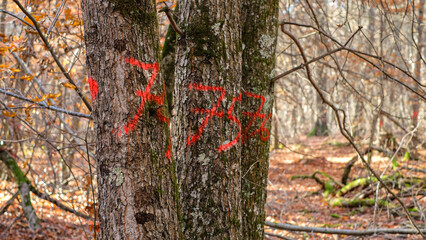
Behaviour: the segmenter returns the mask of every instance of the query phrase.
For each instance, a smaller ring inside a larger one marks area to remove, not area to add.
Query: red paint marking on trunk
[[[412,117],[410,118],[415,119],[419,118],[418,117],[418,112],[416,111],[414,111]]]
[[[260,127],[255,131],[253,132],[253,136],[254,135],[258,134],[261,139],[261,140],[266,141],[270,140],[269,139],[270,133],[268,129],[264,127],[264,126],[269,118],[273,115],[272,114],[271,112],[265,119],[262,123]],[[263,135],[262,132],[265,132],[266,134],[266,136]]]
[[[261,140],[266,141],[269,139],[270,134],[268,129],[263,127],[265,126],[267,120],[271,117],[271,113],[265,118],[265,114],[260,113],[262,110],[265,102],[265,98],[263,96],[254,94],[255,93],[248,92],[244,92],[244,96],[245,95],[252,98],[256,98],[261,100],[261,103],[259,107],[255,113],[245,112],[241,113],[247,117],[251,117],[251,119],[246,127],[244,128],[242,136],[242,141],[243,143],[248,140],[248,138],[258,134],[261,139]],[[250,127],[254,124],[257,118],[262,119],[264,119],[264,120],[259,128],[254,131],[250,133],[249,132]],[[266,132],[266,136],[263,135],[262,132]]]
[[[125,58],[124,62],[143,69],[144,70],[153,70],[150,78],[146,87],[144,91],[139,90],[136,93],[137,96],[141,97],[141,102],[138,108],[136,113],[131,120],[130,119],[123,128],[124,132],[128,135],[131,131],[135,130],[137,124],[141,116],[142,116],[145,104],[148,101],[153,101],[159,105],[162,106],[164,102],[165,94],[165,86],[163,82],[163,91],[161,96],[151,94],[151,89],[153,86],[159,71],[159,65],[157,62],[150,64],[144,63],[139,61],[132,58]],[[160,107],[156,112],[156,116],[159,121],[167,124],[168,129],[169,133],[167,150],[165,154],[168,159],[171,159],[171,150],[170,127],[170,119],[162,114]],[[119,137],[121,137],[122,133],[121,129],[114,129],[113,132]]]
[[[273,114],[269,114],[267,117],[261,113],[266,99],[262,96],[249,92],[244,92],[244,95],[252,98],[256,98],[261,100],[260,106],[255,113],[249,112],[243,112],[243,115],[252,118],[241,134],[241,123],[239,119],[232,115],[235,103],[242,100],[242,94],[240,93],[238,97],[234,97],[231,105],[227,112],[227,116],[230,121],[234,122],[238,125],[239,129],[237,136],[231,141],[218,147],[218,151],[221,152],[226,150],[237,144],[238,140],[242,137],[242,142],[246,141],[250,137],[257,135],[259,135],[260,139],[264,141],[268,140],[270,136],[269,130],[264,126],[271,116]],[[199,108],[194,108],[190,110],[193,112],[206,115],[199,126],[195,134],[190,133],[187,139],[187,146],[195,144],[201,137],[210,120],[214,117],[224,118],[224,112],[218,110],[225,96],[225,92],[224,88],[215,86],[209,86],[193,83],[188,86],[189,90],[208,91],[219,91],[221,94],[216,104],[211,109]],[[250,133],[249,132],[251,126],[255,123],[258,118],[263,120],[259,128]]]
[[[137,111],[132,120],[128,121],[128,122],[124,127],[124,131],[128,134],[135,129],[137,123],[143,112],[144,106],[148,99],[149,100],[153,100],[154,98],[152,94],[150,92],[158,73],[159,68],[159,64],[157,63],[149,64],[143,63],[139,61],[132,58],[126,58],[123,62],[142,68],[143,70],[147,70],[151,69],[153,70],[152,74],[144,91],[137,91],[136,94],[137,95],[141,97],[141,102]]]
[[[98,83],[91,77],[89,77],[88,80],[90,92],[92,100],[92,101],[96,99],[99,89]]]
[[[220,87],[212,86],[207,86],[195,83],[191,83],[188,88],[191,90],[208,91],[217,91],[221,93],[221,94],[216,104],[210,109],[203,109],[199,108],[191,109],[191,112],[195,112],[203,114],[206,114],[206,116],[203,120],[201,124],[198,128],[195,134],[191,135],[191,133],[188,135],[187,140],[187,146],[189,146],[195,144],[201,137],[210,119],[214,116],[221,118],[224,116],[223,112],[219,112],[217,111],[222,101],[225,97],[225,92],[224,88]]]
[[[218,149],[220,153],[221,152],[224,151],[235,145],[238,141],[241,135],[241,125],[240,120],[236,117],[232,115],[235,102],[237,101],[241,101],[242,99],[242,94],[240,93],[238,97],[234,97],[232,101],[232,103],[227,113],[228,113],[228,119],[236,123],[238,123],[237,124],[239,128],[239,133],[238,131],[237,137],[230,142],[226,144],[221,145]]]

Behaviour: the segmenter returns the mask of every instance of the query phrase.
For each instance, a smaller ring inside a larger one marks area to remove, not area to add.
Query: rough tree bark
[[[179,24],[186,35],[178,40],[175,93],[174,91],[174,115],[172,123],[173,149],[178,168],[177,174],[180,186],[180,198],[182,213],[183,234],[185,239],[241,239],[241,205],[240,198],[241,190],[240,161],[241,153],[239,120],[241,93],[241,53],[242,55],[240,12],[241,0],[226,0],[220,1],[192,0],[194,1],[179,1]]]
[[[273,88],[270,80],[273,76],[273,72],[275,65],[275,50],[277,38],[278,14],[278,0],[243,0],[242,14],[244,23],[242,32],[243,50],[243,67],[242,88],[244,89],[242,101],[242,108],[240,116],[242,129],[242,164],[241,168],[242,174],[242,214],[243,239],[264,239],[264,229],[265,213],[264,206],[266,202],[266,192],[269,162],[269,138],[271,126],[273,101]]]
[[[166,93],[168,104],[169,112],[170,116],[172,115],[173,105],[173,96],[175,81],[175,70],[176,52],[176,48],[177,34],[174,30],[171,25],[169,25],[162,51],[162,65],[161,63],[162,68],[163,78],[165,82],[166,88]],[[178,3],[174,10],[174,14],[178,14]]]
[[[167,105],[161,71],[158,70],[160,59],[160,48],[155,0],[112,0],[108,1],[94,0],[83,0],[83,12],[87,53],[87,63],[89,70],[91,90],[93,101],[93,113],[97,144],[96,151],[98,179],[101,239],[178,239],[178,227],[176,197],[175,164],[171,159],[170,152],[169,125]]]

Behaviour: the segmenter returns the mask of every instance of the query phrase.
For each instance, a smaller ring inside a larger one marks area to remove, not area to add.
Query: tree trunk
[[[97,172],[99,195],[99,208],[101,232],[101,239],[178,239],[177,207],[175,195],[176,184],[175,167],[170,154],[169,119],[163,79],[159,70],[160,50],[155,0],[133,0],[119,1],[83,0],[85,35],[87,50],[87,63],[90,75],[89,81],[93,104],[93,113],[97,145],[96,150]]]
[[[33,206],[32,207],[31,199],[30,190],[32,186],[30,180],[27,178],[25,173],[23,173],[21,169],[16,162],[5,149],[0,148],[0,161],[4,163],[8,169],[12,172],[16,182],[19,188],[20,200],[21,198],[20,204],[25,217],[27,219],[28,225],[31,230],[36,231],[41,228],[40,220],[37,215]]]
[[[172,123],[173,149],[178,167],[178,178],[181,190],[180,195],[182,214],[183,233],[185,239],[241,239],[241,182],[240,175],[241,147],[240,143],[241,131],[239,118],[241,95],[241,55],[242,49],[240,31],[240,12],[241,0],[231,0],[215,1],[195,0],[193,1],[180,1],[179,6],[179,23],[186,35],[178,40],[175,90],[174,95],[174,115]]]
[[[244,90],[242,98],[242,108],[240,116],[242,129],[242,143],[243,145],[241,157],[242,187],[242,195],[241,195],[243,218],[242,224],[243,228],[243,239],[264,239],[264,231],[266,192],[269,162],[269,140],[271,125],[273,101],[273,88],[270,80],[273,76],[273,72],[275,65],[275,50],[277,38],[278,14],[278,0],[243,0],[243,33],[242,37],[243,43],[243,70],[242,87]]]

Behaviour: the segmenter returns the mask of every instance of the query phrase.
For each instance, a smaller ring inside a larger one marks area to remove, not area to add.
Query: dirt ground
[[[290,180],[293,175],[310,175],[316,170],[322,171],[339,181],[346,162],[355,156],[355,152],[342,138],[316,137],[309,138],[301,137],[298,144],[292,144],[271,152],[268,187],[268,195],[266,207],[267,221],[314,227],[324,227],[344,229],[354,229],[358,230],[376,228],[411,228],[410,224],[402,212],[394,214],[385,207],[377,209],[375,218],[373,207],[360,207],[350,208],[332,207],[324,200],[321,186],[311,179],[304,179]],[[20,217],[20,211],[17,202],[10,206],[7,212],[0,216],[0,239],[93,239],[92,223],[78,218],[59,209],[50,203],[33,197],[33,203],[42,222],[42,229],[34,233],[29,229],[24,217]],[[266,233],[282,235],[282,238],[266,235],[266,239],[362,239],[354,237],[305,233],[294,233],[266,228]],[[85,206],[81,202],[86,202],[85,193],[75,192],[58,195],[65,201],[74,203],[74,207],[80,211],[84,211]],[[8,199],[15,190],[8,182],[0,181],[0,208]],[[372,160],[375,169],[383,170],[386,166],[390,164],[389,159],[380,154],[374,153]],[[398,235],[382,235],[366,237],[363,239],[420,239],[416,236]],[[407,161],[400,164],[403,165],[426,169],[425,157],[426,153],[424,151],[420,161]],[[352,168],[351,178],[366,176],[365,168],[359,163]],[[421,208],[426,207],[426,201],[416,196]],[[425,227],[425,219],[416,219],[416,223],[421,227]],[[413,201],[409,198],[404,198],[403,200],[407,205]],[[426,174],[415,173],[415,175],[426,179]],[[406,172],[402,174],[414,174]]]

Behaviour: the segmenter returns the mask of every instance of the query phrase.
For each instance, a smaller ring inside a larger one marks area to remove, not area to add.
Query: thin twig
[[[16,217],[8,227],[1,233],[0,237],[4,237],[5,234],[7,237],[7,234],[11,227],[25,215],[21,213],[20,215]]]
[[[62,9],[66,1],[67,0],[62,0],[62,1],[57,13],[56,13],[55,17],[50,25],[46,34],[47,37],[49,37],[50,32],[55,25],[62,11]]]
[[[178,27],[171,13],[171,11],[167,4],[164,2],[162,2],[166,5],[158,12],[164,12],[169,20],[172,27],[174,31],[180,35],[182,37],[186,36],[185,35],[183,31]]]
[[[30,189],[34,194],[40,198],[45,200],[54,204],[58,207],[63,210],[74,214],[85,219],[92,219],[92,217],[83,213],[82,213],[62,204],[59,200],[51,198],[51,197],[41,192],[31,185]]]
[[[94,238],[95,240],[97,239],[96,230],[97,212],[96,208],[96,204],[95,189],[93,183],[93,179],[92,166],[90,160],[89,147],[88,142],[88,138],[89,126],[87,126],[86,134],[85,135],[85,139],[88,165],[89,165],[89,172],[91,180],[90,179],[90,184],[92,192],[93,210],[94,215],[93,226],[93,232]]]
[[[423,233],[420,229],[415,223],[410,214],[404,203],[389,188],[383,181],[378,174],[374,171],[370,165],[365,159],[361,152],[353,141],[350,134],[345,126],[346,118],[346,114],[342,109],[338,109],[334,104],[327,100],[318,86],[313,80],[310,70],[309,65],[304,68],[306,69],[308,81],[309,81],[324,103],[332,108],[335,114],[341,134],[346,138],[356,151],[360,157],[362,161],[367,168],[374,176],[384,187],[399,203],[402,207],[412,225],[416,228],[418,232],[422,237],[426,239],[425,235]],[[281,27],[282,32],[292,39],[296,44],[305,63],[308,62],[302,46],[296,37],[286,30],[282,24]],[[339,111],[343,113],[343,119],[340,118]]]
[[[289,240],[293,240],[295,239],[291,238],[278,234],[267,232],[265,232],[265,235],[267,235],[275,237],[282,239]]]
[[[48,49],[63,74],[67,79],[69,83],[75,87],[75,90],[86,106],[90,112],[92,112],[92,108],[90,104],[86,98],[76,84],[72,79],[68,72],[67,72],[54,52],[53,49],[45,36],[38,25],[37,21],[34,18],[21,4],[18,0],[13,0],[18,6],[21,10],[32,22],[42,40]]]
[[[87,114],[80,113],[67,110],[52,106],[50,106],[43,102],[37,102],[23,96],[9,92],[4,89],[0,88],[0,93],[2,93],[6,95],[11,96],[30,103],[35,104],[41,107],[58,112],[64,113],[73,116],[80,117],[90,119],[92,119],[92,116]]]
[[[36,28],[29,23],[23,19],[19,17],[13,13],[3,9],[0,9],[0,12],[2,12],[14,17],[15,18],[19,20],[31,28],[36,31]]]
[[[19,190],[15,192],[12,196],[3,206],[0,210],[0,215],[1,215],[7,211],[8,207],[12,204],[15,199],[19,194]]]

